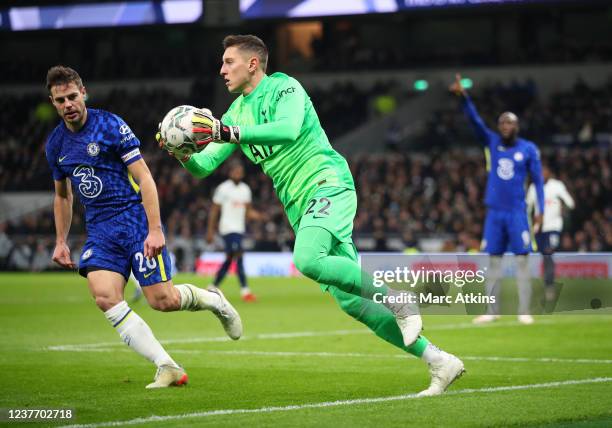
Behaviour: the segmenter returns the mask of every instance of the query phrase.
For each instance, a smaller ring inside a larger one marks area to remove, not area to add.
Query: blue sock
[[[242,288],[247,288],[248,286],[246,281],[246,277],[244,269],[243,261],[243,257],[241,255],[237,260],[237,271],[241,287]]]
[[[231,264],[232,259],[228,257],[223,264],[217,273],[214,281],[214,285],[217,286],[222,282],[228,271]]]

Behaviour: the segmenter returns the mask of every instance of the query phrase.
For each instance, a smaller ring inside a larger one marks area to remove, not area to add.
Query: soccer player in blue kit
[[[539,151],[533,142],[518,137],[519,125],[517,116],[511,112],[504,112],[498,117],[498,133],[486,127],[461,82],[461,77],[458,73],[449,90],[461,97],[464,110],[487,153],[489,173],[487,183],[485,199],[487,210],[482,247],[491,256],[487,282],[487,295],[495,297],[495,303],[489,304],[487,313],[474,319],[474,323],[487,323],[499,318],[500,301],[501,259],[507,249],[515,254],[517,263],[517,282],[519,293],[518,321],[524,324],[532,324],[534,320],[530,313],[531,287],[527,255],[531,250],[531,238],[526,210],[525,187],[528,173],[535,186],[539,213],[534,218],[534,231],[538,231],[542,223],[542,215],[544,211],[544,194],[542,170]]]
[[[156,187],[149,170],[139,151],[140,142],[123,120],[110,112],[85,107],[86,90],[78,73],[69,67],[55,66],[48,70],[47,85],[50,99],[62,120],[49,136],[46,146],[46,156],[51,169],[55,185],[54,209],[56,232],[56,244],[52,259],[62,267],[74,269],[77,265],[72,261],[67,239],[72,217],[73,190],[77,193],[86,210],[87,239],[78,263],[78,273],[87,278],[89,289],[97,305],[125,343],[136,352],[157,365],[157,371],[153,382],[146,388],[160,388],[184,384],[188,381],[185,371],[166,352],[144,320],[132,310],[124,299],[124,286],[132,271],[143,289],[144,295],[152,308],[162,311],[188,310],[192,311],[209,310],[219,318],[227,334],[234,340],[242,335],[242,325],[239,315],[219,290],[204,290],[189,284],[172,285],[169,257],[162,228]]]

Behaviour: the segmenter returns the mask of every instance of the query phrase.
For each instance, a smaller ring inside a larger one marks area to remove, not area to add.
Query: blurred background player
[[[270,177],[296,235],[293,257],[296,268],[307,277],[319,283],[323,290],[330,293],[342,310],[393,345],[425,361],[430,369],[431,385],[419,394],[425,396],[442,394],[464,371],[463,362],[453,355],[440,350],[421,335],[422,321],[414,306],[405,300],[406,293],[383,286],[376,288],[368,274],[362,273],[352,235],[357,200],[353,179],[346,160],[332,148],[320,122],[311,100],[298,80],[282,73],[266,74],[268,50],[262,39],[251,35],[230,35],[223,40],[224,51],[220,73],[229,92],[239,94],[220,121],[203,109],[200,117],[194,116],[194,128],[208,127],[211,134],[201,141],[209,143],[202,152],[179,159],[184,167],[197,177],[203,178],[209,175],[235,151],[240,150],[253,162],[261,165],[264,172]],[[381,304],[374,301],[375,294],[390,297]]]
[[[49,136],[46,146],[46,155],[55,183],[54,213],[56,230],[56,243],[52,259],[64,268],[76,269],[77,265],[72,261],[67,239],[72,219],[72,186],[78,192],[81,202],[86,208],[87,239],[78,264],[78,272],[87,279],[90,291],[98,307],[130,348],[157,366],[155,380],[146,388],[162,388],[187,383],[187,374],[167,353],[144,320],[132,310],[124,299],[124,290],[129,275],[132,271],[151,307],[160,311],[193,310],[211,310],[220,320],[229,336],[236,340],[242,335],[242,324],[238,314],[218,290],[210,291],[201,289],[189,284],[173,285],[171,279],[171,265],[162,228],[156,186],[146,164],[139,151],[140,141],[121,118],[111,113],[85,107],[86,91],[78,72],[68,67],[54,66],[47,72],[47,87],[50,99],[62,121]]]
[[[464,111],[473,126],[480,141],[484,145],[488,162],[488,175],[485,200],[487,210],[482,247],[491,256],[487,281],[487,295],[495,297],[495,303],[488,305],[487,313],[474,319],[474,323],[489,323],[500,317],[501,278],[502,274],[501,263],[503,254],[508,248],[516,257],[516,277],[519,295],[518,320],[525,325],[535,322],[530,314],[531,290],[530,276],[527,256],[531,249],[531,241],[525,201],[525,185],[528,173],[534,183],[537,200],[538,210],[534,218],[534,229],[538,230],[542,222],[542,214],[544,210],[544,192],[539,150],[533,142],[518,137],[519,125],[517,116],[511,112],[503,112],[498,119],[498,133],[486,127],[461,82],[461,77],[458,73],[449,90],[461,97]]]
[[[229,178],[217,187],[213,196],[213,202],[209,217],[207,236],[207,240],[209,244],[213,243],[218,221],[219,219],[219,232],[224,240],[226,259],[216,274],[214,281],[211,285],[218,288],[226,275],[233,261],[235,261],[241,289],[241,299],[247,302],[256,302],[256,297],[251,291],[248,286],[244,268],[242,242],[246,227],[246,218],[262,218],[251,206],[252,197],[251,190],[247,184],[242,181],[244,177],[244,169],[240,161],[234,160],[229,167]]]
[[[575,204],[564,183],[554,177],[550,168],[548,165],[544,165],[542,169],[544,183],[544,189],[545,209],[543,217],[543,222],[539,230],[534,230],[536,239],[537,249],[543,256],[545,291],[545,297],[547,302],[554,301],[556,296],[555,283],[555,267],[553,254],[560,244],[560,238],[563,227],[563,217],[562,206],[563,204],[570,209],[574,209]],[[526,200],[528,209],[528,214],[535,211],[535,215],[539,213],[539,204],[536,203],[536,190],[533,183],[529,187]]]

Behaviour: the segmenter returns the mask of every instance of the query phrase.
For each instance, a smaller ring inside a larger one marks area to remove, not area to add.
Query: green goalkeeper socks
[[[342,310],[358,321],[364,324],[369,328],[378,336],[389,343],[419,358],[421,357],[429,342],[424,336],[419,336],[417,340],[408,347],[404,345],[403,337],[393,313],[385,307],[372,301],[345,292],[336,287],[330,286],[328,290]]]

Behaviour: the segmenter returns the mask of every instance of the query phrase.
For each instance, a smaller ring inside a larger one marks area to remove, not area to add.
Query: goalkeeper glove
[[[158,131],[155,136],[155,139],[159,146],[161,150],[166,150],[168,155],[173,157],[183,163],[187,162],[190,158],[192,156],[188,155],[184,155],[182,156],[173,152],[165,147],[165,142],[162,138],[161,133],[162,132]],[[161,128],[161,122],[158,126],[158,128]]]
[[[219,142],[239,144],[240,136],[240,128],[237,126],[224,125],[220,120],[215,118],[210,110],[205,108],[194,111],[192,121],[194,127],[192,130],[195,136],[196,135],[201,133],[206,135],[206,137],[202,139],[198,138],[198,144],[206,144],[212,142]]]

